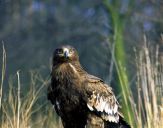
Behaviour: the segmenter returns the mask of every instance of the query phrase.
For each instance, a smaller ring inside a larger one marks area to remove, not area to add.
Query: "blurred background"
[[[6,61],[6,73],[4,81],[4,88],[8,88],[8,82],[11,77],[15,75],[18,70],[21,70],[20,80],[23,81],[22,84],[28,86],[30,77],[30,71],[36,70],[40,72],[43,77],[49,76],[51,67],[51,60],[54,49],[61,45],[66,44],[74,46],[78,51],[80,57],[80,61],[84,68],[86,70],[91,74],[95,75],[103,79],[106,83],[111,84],[116,92],[117,85],[116,87],[118,77],[113,61],[114,59],[122,61],[122,65],[127,69],[128,82],[132,89],[135,89],[136,72],[135,49],[137,51],[141,50],[144,45],[144,36],[148,43],[147,44],[154,52],[157,45],[159,48],[159,56],[163,56],[163,41],[160,36],[163,32],[163,0],[120,0],[122,1],[114,0],[0,0],[0,58],[2,58],[3,52],[2,44],[4,44],[7,56]],[[0,61],[0,65],[2,65],[2,61]],[[116,57],[113,57],[113,52]]]
[[[65,44],[73,45],[78,51],[80,56],[80,60],[84,68],[89,72],[106,80],[109,74],[110,54],[111,49],[109,48],[113,42],[112,38],[114,33],[113,28],[113,23],[111,18],[112,12],[108,12],[104,3],[100,0],[27,0],[0,0],[0,41],[4,43],[7,54],[7,76],[16,73],[16,71],[20,69],[24,76],[30,69],[40,69],[49,67],[50,63],[50,59],[52,56],[54,49],[60,45]],[[120,19],[123,23],[123,32],[124,44],[127,55],[126,56],[130,61],[128,66],[133,65],[134,62],[129,59],[134,57],[133,50],[134,47],[141,47],[143,42],[143,35],[145,34],[152,45],[156,47],[156,44],[163,45],[160,40],[161,32],[163,32],[163,0],[123,0],[119,2],[112,0],[108,0],[112,5],[114,9],[113,10],[120,15]],[[0,54],[2,57],[2,45],[0,45]],[[47,69],[43,72],[47,75],[50,72]],[[132,71],[133,66],[131,66]]]

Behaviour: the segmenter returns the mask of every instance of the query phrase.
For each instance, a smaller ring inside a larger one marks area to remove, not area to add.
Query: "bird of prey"
[[[65,45],[60,47],[55,50],[53,56],[53,60],[51,76],[51,83],[48,87],[48,98],[54,106],[57,114],[61,117],[62,123],[64,128],[131,128],[123,119],[123,115],[119,113],[119,104],[113,92],[111,87],[104,83],[104,81],[99,78],[89,74],[83,69],[79,61],[79,57],[77,52],[74,47]]]

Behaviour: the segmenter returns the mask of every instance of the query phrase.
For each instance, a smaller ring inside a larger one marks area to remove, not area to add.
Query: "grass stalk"
[[[20,76],[19,71],[17,71],[18,85],[17,98],[18,103],[17,108],[17,128],[21,127],[20,126],[20,109],[21,105],[20,92]]]
[[[163,126],[163,122],[161,114],[161,108],[159,113],[159,109],[163,104],[162,100],[161,102],[163,91],[163,72],[162,67],[163,65],[160,60],[159,55],[159,49],[157,45],[155,49],[154,52],[147,46],[147,42],[148,44],[146,37],[144,37],[144,44],[143,48],[139,51],[138,55],[136,55],[137,75],[137,91],[138,95],[137,102],[133,101],[136,103],[136,107],[132,106],[135,110],[134,113],[136,113],[135,116],[137,127],[142,128],[162,128]]]
[[[6,67],[6,53],[3,41],[2,43],[2,48],[3,46],[2,50],[3,48],[2,52],[3,50],[2,57],[3,55],[2,60],[2,67],[1,76],[0,89],[0,114],[2,110],[2,105],[3,91],[3,87],[5,75]],[[0,122],[0,127],[3,127],[1,126],[2,124],[2,120],[0,120],[1,124]]]
[[[3,91],[3,86],[5,74],[6,68],[6,53],[5,48],[3,42],[2,44],[3,48],[3,52],[2,55],[3,53],[2,66],[1,77],[0,90],[0,111],[2,106],[2,99],[3,93],[2,89]]]
[[[113,43],[115,44],[114,57],[114,61],[117,73],[117,76],[119,80],[117,86],[118,93],[122,93],[121,98],[122,111],[123,111],[125,119],[133,126],[134,124],[134,118],[133,111],[131,105],[130,98],[129,100],[130,91],[128,73],[125,69],[126,65],[126,59],[125,46],[123,36],[124,28],[125,24],[125,20],[123,17],[126,16],[120,13],[119,12],[119,8],[120,2],[116,0],[111,2],[104,0],[104,5],[106,9],[111,17],[110,19],[112,23],[114,33],[113,36]]]

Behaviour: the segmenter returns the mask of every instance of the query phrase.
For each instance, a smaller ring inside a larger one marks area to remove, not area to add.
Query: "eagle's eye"
[[[56,54],[63,54],[63,49],[56,49]]]
[[[69,52],[71,55],[73,53],[73,49],[70,49]]]

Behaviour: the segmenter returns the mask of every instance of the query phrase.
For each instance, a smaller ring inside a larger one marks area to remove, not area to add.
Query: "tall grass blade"
[[[2,95],[3,91],[2,93],[4,80],[6,68],[6,53],[3,41],[2,43],[3,49],[3,53],[2,66],[1,77],[0,90],[0,109],[1,111],[2,103],[2,99],[3,93]]]

